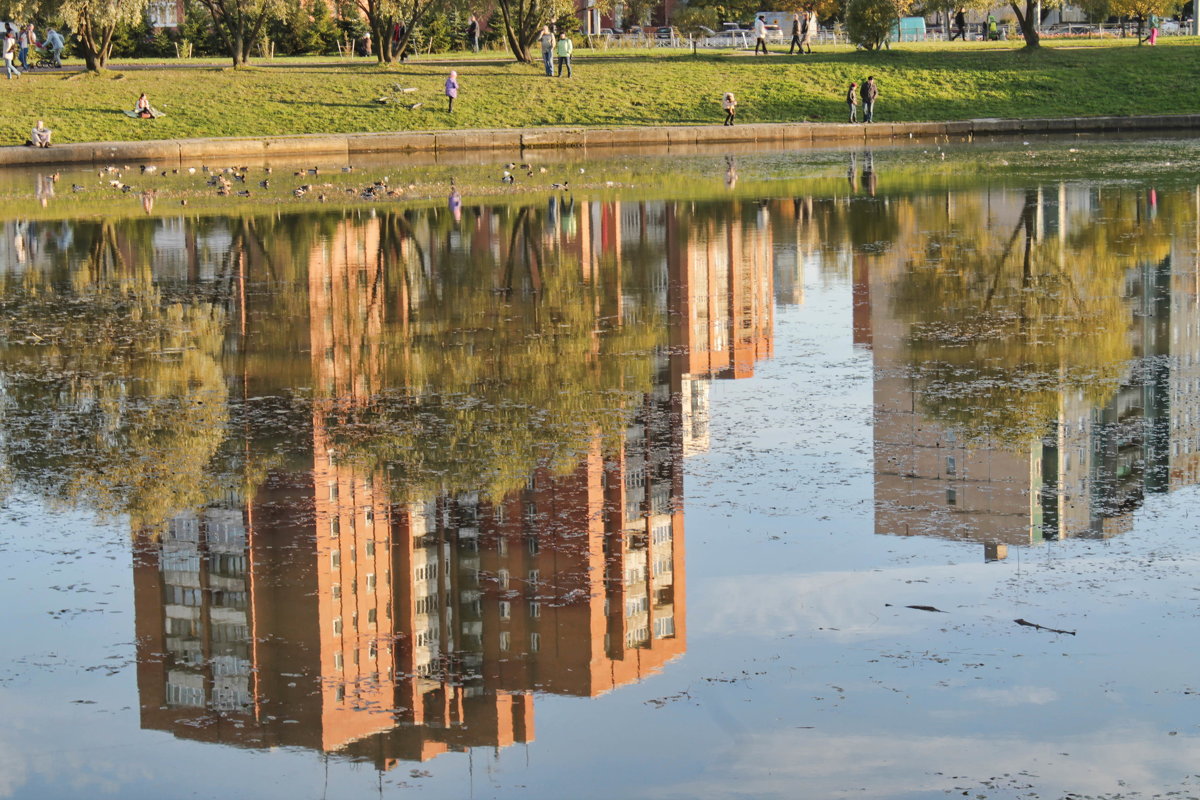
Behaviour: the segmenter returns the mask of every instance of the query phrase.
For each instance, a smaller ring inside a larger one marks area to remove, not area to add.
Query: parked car
[[[655,34],[655,38],[662,40],[670,40],[678,37],[678,31],[674,28],[670,26],[664,26],[658,28]]]

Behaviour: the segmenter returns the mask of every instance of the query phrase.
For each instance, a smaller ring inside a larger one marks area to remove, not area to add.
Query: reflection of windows
[[[956,475],[956,461],[954,456],[946,456],[946,473],[949,475]]]
[[[655,620],[654,627],[655,638],[661,638],[675,635],[675,630],[673,617],[663,617]]]
[[[530,652],[538,652],[540,649],[540,633],[535,632],[530,634]]]
[[[367,592],[374,592],[376,588],[376,576],[373,574],[368,574],[365,579],[366,587]]]
[[[628,599],[625,604],[626,612],[626,616],[633,616],[639,613],[645,612],[648,608],[648,596],[642,596]]]
[[[334,635],[340,636],[342,634],[343,626],[341,617],[335,617],[332,621],[332,627]]]
[[[377,609],[373,608],[368,609],[368,623],[373,624],[377,623]]]
[[[654,527],[652,533],[652,542],[655,544],[661,544],[670,541],[672,537],[670,523],[659,525]]]
[[[510,575],[508,570],[502,569],[497,571],[497,581],[499,588],[504,589],[509,588]]]
[[[502,556],[506,556],[508,551],[507,541],[502,535],[497,541],[497,550],[498,554]]]
[[[541,614],[540,606],[539,602],[534,601],[529,603],[529,611],[530,617],[535,618],[539,618]]]
[[[339,652],[335,652],[333,657],[334,667],[335,670],[339,671],[343,670],[344,666],[344,658],[343,653]]]
[[[510,647],[510,634],[506,631],[499,632],[499,649],[502,651],[508,651]]]
[[[336,688],[335,693],[335,697],[337,701],[344,701],[346,697],[346,689],[344,684],[339,684]]]
[[[957,496],[956,487],[952,486],[947,488],[946,497],[946,503],[949,505],[956,505]]]
[[[527,581],[529,586],[535,588],[539,586],[540,582],[540,571],[535,569],[529,571]]]
[[[369,557],[375,556],[375,541],[372,539],[366,541],[365,546],[365,554]]]
[[[636,647],[648,641],[649,639],[649,631],[648,627],[644,626],[637,629],[629,631],[626,635],[625,640],[626,647]]]
[[[198,707],[203,707],[205,703],[204,692],[202,688],[183,686],[167,683],[167,705]]]
[[[335,516],[329,519],[330,536],[335,538],[340,535],[340,518]]]
[[[539,542],[536,536],[527,536],[526,539],[527,548],[529,553],[535,555],[539,553],[540,546]]]
[[[340,563],[341,559],[339,550],[335,550],[331,552],[330,557],[331,568],[336,570],[340,568]]]
[[[500,619],[509,620],[511,616],[511,603],[508,601],[500,601],[498,605]]]
[[[165,588],[165,598],[167,604],[190,606],[201,606],[201,590],[197,588],[182,587],[168,584]]]

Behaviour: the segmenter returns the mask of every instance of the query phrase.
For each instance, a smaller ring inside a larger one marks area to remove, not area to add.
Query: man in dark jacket
[[[873,122],[873,109],[875,101],[878,95],[878,89],[873,76],[869,76],[867,80],[863,83],[860,89],[860,95],[862,99],[863,111],[863,122],[868,123]]]
[[[793,54],[798,47],[802,55],[804,53],[800,38],[801,28],[801,23],[799,13],[794,13],[792,18],[791,37],[791,41],[789,49],[789,55]]]

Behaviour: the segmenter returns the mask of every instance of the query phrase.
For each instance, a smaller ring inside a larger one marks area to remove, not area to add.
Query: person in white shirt
[[[42,148],[49,147],[52,133],[50,129],[45,128],[43,120],[38,120],[36,126],[32,129],[30,143],[32,146]]]
[[[755,54],[757,56],[760,46],[764,55],[768,53],[766,43],[766,29],[765,16],[759,15],[754,23],[754,32],[756,37]]]
[[[8,79],[10,80],[15,77],[19,77],[21,73],[16,69],[13,62],[17,51],[17,41],[11,28],[7,33],[5,38],[0,46],[0,52],[2,52]]]

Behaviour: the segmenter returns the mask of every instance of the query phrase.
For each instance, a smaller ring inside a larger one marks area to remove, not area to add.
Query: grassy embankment
[[[366,60],[279,59],[237,72],[218,63],[130,68],[123,64],[105,75],[33,73],[5,83],[8,113],[0,124],[0,143],[23,142],[34,120],[44,118],[59,142],[305,133],[540,126],[545,125],[620,126],[718,123],[720,93],[732,90],[739,98],[739,121],[842,121],[846,84],[874,73],[881,91],[876,118],[887,121],[1120,114],[1200,112],[1200,97],[1188,89],[1200,80],[1200,51],[1194,38],[1171,38],[1154,48],[1133,46],[1131,41],[1057,41],[1029,54],[1016,43],[969,43],[904,45],[881,53],[856,52],[847,47],[828,48],[804,57],[776,55],[766,58],[728,52],[692,54],[678,50],[577,52],[574,79],[547,79],[538,65],[517,65],[498,52],[496,60],[448,56],[384,68]],[[168,116],[154,121],[132,120],[121,114],[143,90]],[[454,115],[447,114],[441,85],[450,68],[459,70],[461,93]],[[423,104],[413,111],[401,105],[379,106],[372,99],[391,92],[392,84],[417,89],[400,100]]]

